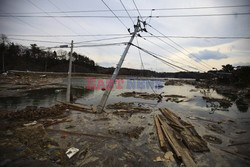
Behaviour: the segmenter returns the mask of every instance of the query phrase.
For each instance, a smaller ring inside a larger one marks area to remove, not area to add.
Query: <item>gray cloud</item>
[[[208,60],[213,59],[218,60],[223,59],[229,57],[225,54],[224,54],[219,51],[212,51],[208,50],[205,50],[201,51],[197,53],[193,54],[200,59],[204,60]]]
[[[234,66],[250,66],[250,62],[239,62],[234,64],[232,65]]]

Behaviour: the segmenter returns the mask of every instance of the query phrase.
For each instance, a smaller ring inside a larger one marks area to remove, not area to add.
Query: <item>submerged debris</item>
[[[165,85],[167,86],[168,85],[181,86],[184,84],[180,81],[176,80],[166,80]]]
[[[225,132],[222,127],[222,126],[215,124],[208,124],[207,127],[208,129],[219,134],[225,133]]]
[[[126,92],[122,93],[119,95],[117,96],[128,97],[132,97],[136,98],[149,99],[151,100],[158,99],[158,96],[161,94],[150,94],[146,92],[138,92],[132,91],[134,92]]]
[[[16,166],[14,162],[18,162],[18,166],[27,166],[27,163],[32,166],[38,166],[36,165],[46,166],[56,166],[55,163],[59,164],[63,164],[67,166],[65,163],[67,161],[63,149],[60,148],[58,143],[50,139],[44,128],[42,124],[37,124],[32,126],[17,128],[12,130],[11,138],[6,138],[3,136],[0,137],[0,147],[1,153],[3,150],[5,154],[0,154],[1,163],[5,161],[5,166]],[[33,162],[28,163],[29,159],[33,159]],[[44,165],[41,165],[45,162]]]
[[[217,137],[209,135],[204,135],[203,138],[208,142],[214,144],[222,144],[222,140]]]
[[[137,127],[123,131],[116,130],[110,129],[109,128],[109,132],[108,130],[109,134],[115,135],[119,135],[120,134],[126,136],[130,138],[133,138],[138,139],[140,135],[145,128],[143,127]]]
[[[168,98],[166,99],[167,103],[168,101],[177,103],[189,101],[189,98],[188,100],[186,96],[178,95],[165,95],[163,96]]]
[[[18,112],[11,112],[3,113],[0,115],[0,119],[16,120],[20,120],[31,121],[36,120],[47,117],[53,117],[61,115],[66,111],[66,106],[56,104],[58,105],[54,105],[56,106],[46,108],[44,107],[37,108],[36,106],[27,106],[25,109],[17,111]]]
[[[223,109],[227,109],[232,106],[232,102],[228,101],[230,100],[224,99],[214,98],[206,96],[201,97],[208,103],[210,103],[210,108],[211,106],[213,110]]]
[[[149,108],[142,107],[142,106],[138,104],[136,106],[136,104],[132,102],[128,103],[122,102],[117,102],[119,103],[111,104],[107,105],[106,109],[113,109],[115,110],[114,114],[131,113],[129,114],[138,113],[147,113],[151,112],[151,109]]]

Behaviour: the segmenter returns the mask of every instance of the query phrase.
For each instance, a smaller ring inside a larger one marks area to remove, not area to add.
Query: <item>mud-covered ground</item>
[[[0,147],[1,152],[0,161],[0,166],[95,166],[181,166],[180,162],[157,161],[157,157],[163,156],[165,152],[160,149],[153,118],[155,114],[160,114],[159,108],[164,107],[168,107],[184,120],[192,124],[203,139],[207,141],[210,152],[202,153],[193,153],[194,159],[198,166],[249,166],[250,162],[249,135],[250,118],[248,114],[244,117],[242,113],[248,113],[249,100],[249,95],[247,89],[242,90],[230,87],[222,86],[187,80],[170,81],[166,80],[167,84],[165,93],[161,94],[162,91],[155,92],[163,97],[159,98],[155,94],[128,90],[121,91],[113,94],[111,102],[108,105],[105,113],[98,114],[94,113],[87,113],[70,109],[53,99],[52,107],[21,107],[20,111],[8,111],[2,107],[0,117],[1,134],[0,137],[1,142]],[[66,78],[40,75],[38,76],[21,76],[11,75],[9,76],[1,76],[0,85],[0,95],[3,100],[6,98],[24,97],[32,92],[46,98],[42,96],[43,92],[49,88],[53,88],[52,94],[60,93],[61,90],[65,91],[65,84],[62,83]],[[80,103],[91,104],[98,103],[99,97],[103,91],[99,90],[98,93],[89,92],[78,87],[77,92],[89,95],[82,98],[75,93],[75,102]],[[65,152],[72,147],[78,148],[79,152],[70,159],[66,156]],[[190,85],[187,91],[195,95],[189,96],[181,89],[182,85]],[[227,113],[231,113],[235,109],[243,111],[237,114],[241,116],[228,116]],[[212,91],[220,92],[223,96],[223,98],[211,95]],[[195,106],[205,104],[202,111]],[[172,88],[181,91],[168,91]]]

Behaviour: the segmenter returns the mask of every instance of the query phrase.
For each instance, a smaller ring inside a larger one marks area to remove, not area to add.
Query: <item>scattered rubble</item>
[[[106,109],[113,109],[115,110],[114,114],[122,114],[127,113],[131,114],[138,113],[150,113],[152,110],[149,108],[143,107],[138,104],[132,102],[128,103],[122,102],[117,102],[119,103],[111,104],[107,105]]]
[[[145,128],[143,127],[135,127],[133,128],[128,128],[130,129],[123,131],[125,130],[117,130],[109,129],[109,134],[116,135],[120,135],[120,134],[124,136],[126,136],[130,138],[133,138],[138,139],[140,135]]]
[[[35,106],[28,106],[24,109],[20,110],[16,112],[6,112],[0,113],[0,119],[4,119],[14,121],[32,121],[37,120],[42,118],[46,118],[59,116],[64,114],[66,110],[67,107],[63,105],[58,105],[57,103],[57,105],[50,107],[47,108],[43,107],[38,108]]]
[[[16,162],[20,166],[26,166],[29,159],[34,159],[27,164],[32,166],[36,166],[39,164],[43,164],[46,166],[57,166],[55,164],[64,165],[68,164],[63,149],[61,149],[57,142],[54,141],[49,138],[42,124],[36,124],[36,125],[24,127],[17,128],[12,130],[11,138],[7,138],[0,134],[0,149],[2,154],[0,156],[1,161],[1,165],[5,161],[4,166],[15,166]]]
[[[190,99],[186,99],[188,98],[186,96],[178,95],[165,95],[162,97],[167,97],[166,101],[168,102],[168,101],[177,103],[190,101]]]
[[[225,133],[225,132],[222,127],[223,126],[221,126],[217,124],[208,124],[207,127],[208,129],[219,134]]]
[[[165,153],[163,157],[161,156],[155,157],[157,158],[153,161],[158,162],[175,162],[174,155],[173,157],[173,152],[171,151],[169,151]]]
[[[97,110],[95,106],[90,106],[81,104],[71,103],[64,102],[60,101],[57,102],[59,102],[65,106],[70,109],[84,112],[91,113],[97,113]]]
[[[170,85],[177,86],[182,86],[183,85],[182,81],[174,80],[166,80],[165,84],[166,86]]]
[[[66,152],[66,154],[69,159],[73,157],[75,154],[79,152],[79,149],[74,147],[69,148]]]
[[[233,103],[226,99],[222,99],[209,97],[208,96],[204,96],[202,97],[208,104],[209,102],[210,106],[207,105],[207,107],[211,107],[212,111],[219,110],[225,110],[232,106]]]
[[[118,96],[126,97],[130,97],[139,98],[153,100],[158,99],[158,96],[161,94],[150,94],[146,92],[138,92],[132,91],[134,92],[126,92],[122,93],[119,95]]]
[[[222,144],[222,140],[217,137],[210,135],[204,135],[203,138],[208,142],[214,144]]]

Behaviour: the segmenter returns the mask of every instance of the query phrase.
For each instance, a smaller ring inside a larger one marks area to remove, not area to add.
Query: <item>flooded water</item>
[[[121,139],[124,142],[116,141],[104,141],[99,143],[99,141],[86,138],[82,139],[71,137],[64,141],[67,148],[68,144],[67,141],[73,145],[81,148],[81,142],[85,148],[88,140],[94,148],[99,150],[96,154],[101,156],[105,152],[107,155],[114,156],[114,150],[107,151],[119,144],[123,149],[123,153],[120,149],[116,154],[124,154],[124,148],[129,152],[133,151],[134,158],[140,157],[149,158],[145,163],[133,164],[129,164],[139,166],[143,164],[147,166],[152,163],[153,156],[162,152],[159,148],[157,139],[148,134],[155,132],[153,125],[153,115],[159,112],[158,108],[168,108],[172,110],[184,120],[193,124],[200,136],[209,134],[217,137],[222,140],[222,144],[208,144],[210,152],[196,157],[196,161],[200,161],[199,165],[212,166],[234,166],[238,165],[243,166],[249,166],[248,162],[224,152],[219,149],[226,148],[233,140],[234,142],[249,141],[250,139],[248,130],[250,129],[250,112],[248,107],[243,109],[233,101],[231,105],[224,108],[219,108],[217,103],[212,105],[203,99],[204,94],[203,89],[197,88],[191,85],[180,85],[182,86],[171,85],[165,86],[159,89],[152,85],[145,88],[137,85],[143,85],[140,80],[133,80],[127,79],[120,85],[123,89],[116,89],[118,85],[117,83],[113,89],[107,102],[107,105],[119,102],[134,102],[153,109],[153,112],[149,114],[135,114],[128,118],[122,118],[112,115],[108,115],[109,121],[96,123],[93,119],[98,119],[98,116],[94,116],[90,114],[73,112],[71,117],[74,121],[75,126],[74,130],[86,133],[97,134],[108,134],[109,130],[118,129],[130,129],[131,127],[144,127],[145,129],[138,140],[133,142]],[[62,88],[52,88],[48,89],[37,90],[27,93],[24,97],[6,98],[0,99],[0,108],[11,110],[21,109],[28,105],[49,106],[61,101],[65,100],[66,89]],[[73,78],[72,83],[74,88],[72,92],[76,103],[92,105],[98,105],[102,96],[104,91],[100,89],[86,89],[87,81],[82,78]],[[124,92],[133,92],[131,91],[153,93],[165,95],[178,95],[185,96],[184,101],[173,101],[164,99],[159,103],[155,100],[149,100],[138,98],[118,96]],[[219,133],[209,130],[208,126],[212,122],[222,122],[217,125],[222,127],[224,133]],[[229,99],[213,90],[206,91],[206,95],[212,98]],[[237,151],[245,154],[249,154],[250,149],[243,146],[239,146]],[[54,125],[54,128],[60,129],[64,128],[67,124]],[[248,132],[239,135],[235,132],[244,130]],[[135,82],[135,87],[131,89],[132,82]],[[204,118],[204,120],[198,120],[194,117]],[[60,136],[54,136],[54,138],[60,140]],[[66,80],[62,83],[66,84]],[[103,142],[107,144],[103,146]],[[144,82],[145,86],[148,83]],[[231,148],[234,150],[237,148]]]

